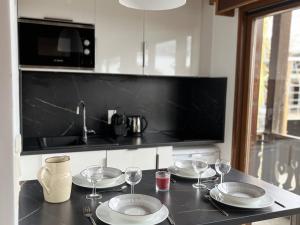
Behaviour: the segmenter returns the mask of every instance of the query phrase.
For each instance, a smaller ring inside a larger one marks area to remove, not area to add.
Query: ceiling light
[[[142,10],[167,10],[177,8],[182,6],[186,4],[186,0],[119,0],[119,3],[127,7]]]

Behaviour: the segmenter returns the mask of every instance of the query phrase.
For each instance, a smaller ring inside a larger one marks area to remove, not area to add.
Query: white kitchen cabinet
[[[64,19],[73,20],[74,22],[85,23],[90,23],[95,24],[95,0],[18,0],[18,16],[21,17],[33,18],[42,19],[46,17]]]
[[[40,155],[30,155],[26,156],[21,156],[20,159],[20,179],[21,181],[32,180],[37,179],[37,176],[36,176],[39,169],[41,168],[42,164],[42,156]]]
[[[145,19],[146,66],[145,69],[145,74],[152,75],[199,75],[200,55],[201,23],[202,1],[198,0],[188,0],[185,6],[173,10],[161,11],[147,11]]]
[[[76,175],[85,168],[92,165],[100,165],[98,164],[106,165],[106,151],[88,151],[86,152],[77,152],[67,153],[47,154],[39,155],[21,156],[20,163],[20,180],[24,181],[25,180],[32,180],[37,179],[36,176],[39,170],[44,164],[45,159],[49,157],[66,155],[70,157],[71,167],[71,171],[72,175]]]
[[[103,151],[93,151],[79,152],[73,153],[75,152],[69,153],[47,154],[43,155],[42,156],[42,165],[44,165],[44,162],[46,158],[56,156],[66,155],[70,157],[71,167],[71,171],[72,175],[75,175],[79,173],[84,169],[90,166],[95,165],[104,165],[105,167],[106,161],[106,151],[101,150]]]
[[[160,169],[164,168],[168,168],[168,167],[173,165],[173,147],[171,146],[166,146],[164,147],[157,147],[157,153],[159,157],[159,162],[158,166]]]
[[[146,11],[131,9],[121,5],[118,0],[22,0],[18,0],[18,17],[40,18],[48,17],[73,20],[74,22],[89,23],[95,24],[95,34],[96,40],[95,49],[95,72],[101,73],[124,74],[170,75],[199,75],[201,30],[202,23],[201,18],[203,1],[195,0],[188,0],[186,5],[177,9],[162,11]]]
[[[143,15],[143,11],[130,9],[119,4],[118,0],[96,0],[96,61],[95,59],[96,65],[95,71],[102,73],[111,73],[134,74],[143,74],[143,69],[142,65],[143,57]]]
[[[143,170],[155,169],[156,163],[156,148],[143,148],[141,149],[136,149],[112,150],[108,150],[107,153],[107,166],[109,167],[113,167],[121,169],[123,171],[128,167],[138,167],[142,169]]]
[[[155,169],[156,167],[156,154],[160,155],[159,156],[159,168],[167,168],[173,164],[173,149],[172,145],[167,147],[147,148],[132,149],[112,150],[104,151],[106,150],[96,151],[75,152],[63,153],[49,154],[21,156],[20,163],[20,180],[32,180],[36,179],[37,172],[45,163],[45,159],[49,157],[57,156],[61,156],[65,155],[70,156],[71,168],[71,172],[73,176],[79,173],[84,169],[89,166],[94,165],[105,165],[109,167],[113,167],[118,168],[124,171],[128,167],[138,167],[144,170]]]

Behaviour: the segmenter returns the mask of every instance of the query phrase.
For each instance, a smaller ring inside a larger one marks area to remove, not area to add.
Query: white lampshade
[[[167,10],[177,8],[182,6],[186,4],[186,0],[119,0],[119,3],[127,7],[142,10]]]

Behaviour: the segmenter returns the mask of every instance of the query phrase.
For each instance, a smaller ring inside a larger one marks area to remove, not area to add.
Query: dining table
[[[230,173],[225,176],[225,182],[243,182],[253,184],[263,188],[276,202],[272,206],[261,209],[243,209],[230,206],[215,202],[219,207],[227,212],[228,216],[221,214],[208,199],[204,197],[208,191],[194,189],[191,185],[197,181],[172,176],[172,180],[169,191],[156,191],[155,184],[155,170],[149,170],[143,171],[143,176],[141,182],[135,186],[135,193],[149,195],[158,198],[169,210],[170,216],[174,221],[176,225],[234,225],[243,224],[275,218],[292,216],[300,213],[300,196],[259,179],[245,174],[235,169],[231,169]],[[108,192],[101,190],[103,197],[99,200],[90,200],[86,199],[86,194],[90,193],[90,189],[80,187],[73,184],[70,199],[66,202],[55,204],[48,203],[44,200],[42,186],[35,180],[30,181],[25,181],[21,183],[21,189],[19,197],[19,225],[91,225],[91,222],[83,214],[83,208],[87,206],[92,210],[93,217],[98,225],[105,224],[96,217],[95,212],[96,208],[103,202],[110,200],[112,197],[126,193],[130,194],[130,187],[126,188],[123,192]],[[205,182],[208,187],[213,187],[219,180],[218,178],[217,181]],[[169,225],[170,221],[166,220],[159,224],[165,225]]]

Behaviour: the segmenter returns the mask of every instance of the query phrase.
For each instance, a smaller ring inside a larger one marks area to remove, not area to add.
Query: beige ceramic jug
[[[47,202],[54,203],[60,203],[69,200],[71,194],[72,182],[72,178],[70,168],[70,156],[58,156],[56,157],[51,157],[46,159],[44,167],[41,168],[38,173],[37,176],[39,182],[43,188],[44,197]]]

